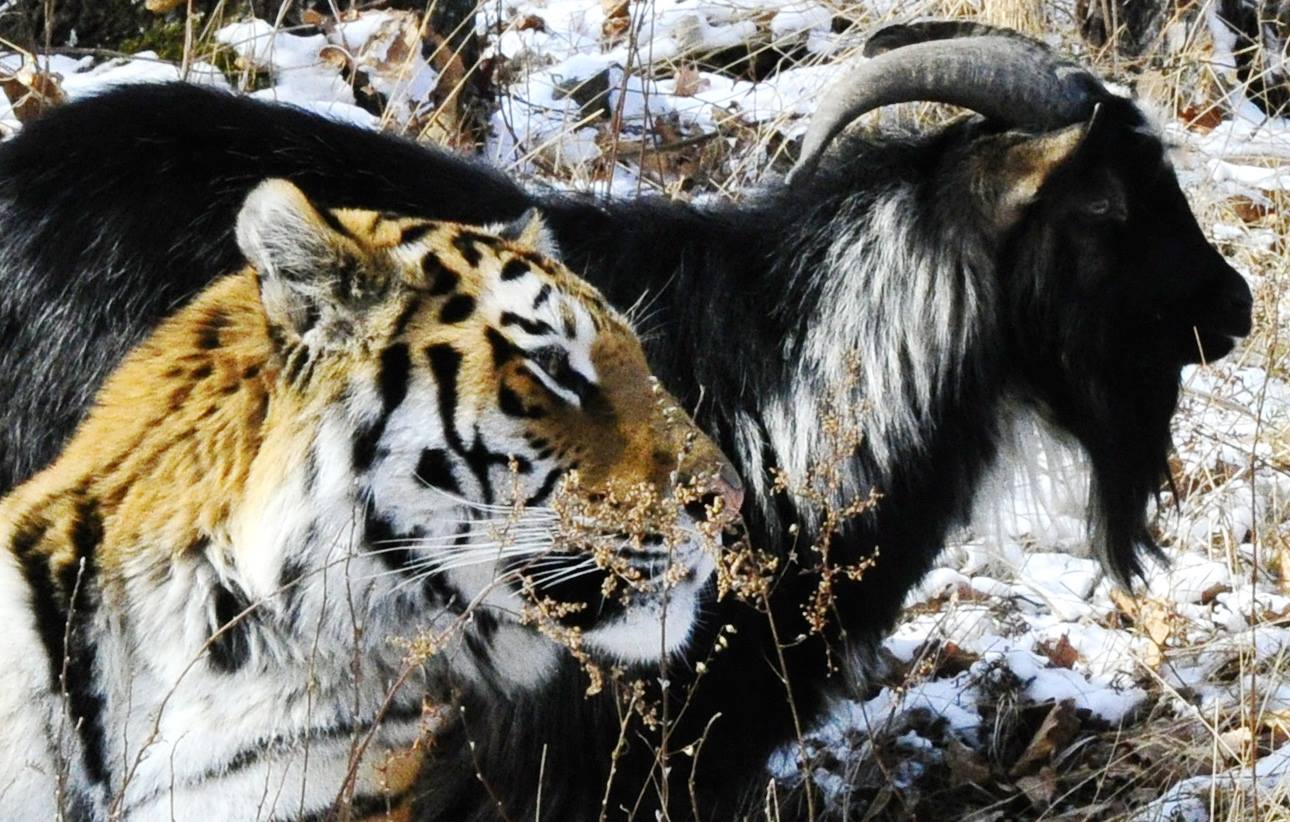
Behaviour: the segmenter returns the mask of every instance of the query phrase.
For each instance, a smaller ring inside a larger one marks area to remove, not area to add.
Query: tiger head
[[[472,625],[464,653],[488,658],[488,642],[515,643],[497,636],[499,626],[532,636],[545,619],[576,634],[589,650],[617,662],[644,662],[684,648],[696,622],[723,524],[738,513],[743,491],[728,459],[655,382],[632,328],[596,291],[556,261],[554,249],[538,217],[490,230],[355,210],[322,210],[286,181],[267,181],[250,194],[237,220],[237,241],[256,272],[279,384],[284,412],[319,423],[304,462],[308,492],[329,503],[333,521],[278,522],[272,528],[315,529],[311,550],[356,531],[368,572],[361,575],[378,599],[458,614]],[[316,556],[296,563],[301,570],[322,561]]]

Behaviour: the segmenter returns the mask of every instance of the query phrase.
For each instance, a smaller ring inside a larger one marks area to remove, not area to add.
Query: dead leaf
[[[1141,609],[1139,625],[1158,648],[1163,648],[1173,632],[1169,610],[1159,603],[1148,601]]]
[[[1249,727],[1243,726],[1219,733],[1219,749],[1225,758],[1234,764],[1245,764],[1253,750],[1253,735]]]
[[[1201,595],[1200,601],[1202,605],[1209,605],[1213,603],[1219,594],[1232,592],[1232,587],[1224,583],[1218,583],[1206,589]]]
[[[418,139],[452,147],[463,147],[471,144],[473,137],[469,132],[467,112],[461,96],[466,86],[467,71],[460,53],[450,48],[447,40],[431,29],[426,35],[433,48],[429,64],[440,74],[433,95],[435,105],[427,123],[421,128]]]
[[[946,641],[935,656],[935,667],[932,675],[936,678],[952,677],[966,671],[980,659],[980,655],[963,648],[952,641]]]
[[[1268,743],[1271,748],[1276,749],[1290,742],[1290,711],[1282,710],[1277,711],[1266,711],[1263,721],[1264,725],[1267,730]]]
[[[1054,754],[1066,746],[1079,730],[1079,723],[1073,700],[1065,700],[1053,705],[1025,750],[1011,768],[1010,775],[1014,778],[1034,773],[1051,760]]]
[[[1245,196],[1237,196],[1229,199],[1229,203],[1234,213],[1244,222],[1248,224],[1260,223],[1267,215],[1274,213],[1274,209],[1266,203],[1257,201]]]
[[[1044,766],[1037,774],[1026,776],[1016,780],[1016,786],[1036,808],[1044,809],[1050,806],[1057,791],[1057,778],[1054,769],[1050,766]]]
[[[945,747],[945,758],[950,771],[953,788],[965,785],[986,785],[991,779],[991,770],[983,755],[965,744],[952,734],[947,734],[947,743]]]
[[[860,822],[869,822],[876,819],[883,818],[882,813],[895,797],[897,793],[889,786],[883,786],[882,788],[870,803],[865,815]]]
[[[1039,652],[1045,655],[1054,667],[1070,669],[1079,658],[1078,652],[1070,643],[1067,634],[1063,634],[1056,642],[1044,642],[1039,645]]]
[[[689,97],[700,91],[710,88],[710,81],[701,74],[693,65],[682,65],[675,75],[673,95],[681,97]]]
[[[1203,134],[1211,131],[1223,121],[1223,113],[1216,105],[1209,105],[1199,109],[1194,106],[1189,106],[1179,111],[1179,116],[1189,129]]]
[[[1133,595],[1118,588],[1113,588],[1110,592],[1110,598],[1119,611],[1132,621],[1136,622],[1138,618],[1140,609],[1139,603]]]
[[[329,44],[320,49],[318,55],[320,62],[325,63],[337,69],[345,70],[349,68],[351,63],[351,54],[345,49],[335,45]]]
[[[34,119],[46,110],[64,102],[65,96],[59,84],[60,76],[41,71],[30,61],[26,61],[16,74],[0,77],[0,88],[11,104],[13,114],[20,123],[26,123]]]
[[[145,7],[148,11],[157,14],[165,14],[185,4],[187,0],[146,0]]]
[[[602,24],[602,38],[606,45],[611,45],[621,40],[627,33],[631,24],[627,0],[601,0],[601,4],[604,15],[604,20]]]
[[[533,14],[529,14],[522,17],[516,25],[516,29],[520,31],[531,30],[541,32],[547,31],[544,19],[537,15]]]

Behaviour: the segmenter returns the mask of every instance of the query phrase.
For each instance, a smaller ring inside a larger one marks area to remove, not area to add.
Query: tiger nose
[[[723,499],[725,509],[735,514],[739,514],[744,498],[744,490],[742,481],[739,474],[730,463],[722,463],[714,482],[713,491]]]

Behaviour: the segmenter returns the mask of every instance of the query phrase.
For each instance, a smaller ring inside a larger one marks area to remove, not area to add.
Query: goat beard
[[[1143,556],[1163,557],[1148,523],[1149,504],[1154,497],[1158,502],[1161,488],[1172,481],[1168,459],[1172,449],[1170,422],[1178,400],[1178,378],[1164,379],[1158,374],[1146,379],[1139,372],[1105,395],[1114,398],[1105,402],[1078,436],[1088,452],[1092,474],[1089,492],[1090,535],[1102,562],[1120,584],[1130,588],[1135,580],[1143,578]]]

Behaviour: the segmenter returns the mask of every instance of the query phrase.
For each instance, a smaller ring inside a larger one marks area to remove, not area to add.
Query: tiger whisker
[[[466,533],[453,538],[430,538],[384,543],[386,547],[364,552],[371,554],[386,553],[419,547],[441,551],[485,545],[523,545],[553,542],[547,529],[534,529],[525,531],[499,534],[489,531]]]
[[[415,478],[422,482],[425,486],[463,507],[474,510],[515,513],[517,509],[516,505],[502,505],[478,502],[452,493],[430,483],[418,475],[414,474]],[[538,512],[555,514],[554,509],[546,506],[524,504],[517,507],[521,512]]]
[[[520,549],[485,547],[465,555],[455,554],[449,557],[429,557],[404,564],[397,568],[389,568],[362,576],[361,579],[367,580],[396,575],[404,575],[411,572],[422,573],[441,573],[453,569],[478,565],[497,560],[528,556],[537,556],[549,551],[549,546],[534,546]]]
[[[535,585],[550,586],[561,584],[595,572],[601,569],[594,563],[571,570],[566,571],[562,573],[551,573],[546,575],[539,579],[535,577],[533,581]]]
[[[465,556],[455,556],[447,558],[437,558],[433,561],[407,564],[402,570],[428,570],[440,572],[457,568],[482,564],[486,562],[496,560],[521,558],[527,556],[539,556],[547,549],[535,549],[518,552],[508,552],[504,553],[492,549]]]

